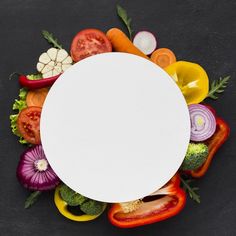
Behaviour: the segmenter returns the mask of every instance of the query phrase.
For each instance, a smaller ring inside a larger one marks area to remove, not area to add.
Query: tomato
[[[78,33],[77,34],[72,41],[70,53],[73,60],[73,61],[77,62],[87,57],[101,53],[107,52],[111,52],[112,50],[112,46],[109,40],[103,32],[99,30],[95,29],[86,29],[84,30],[83,30]]]
[[[39,144],[41,143],[40,134],[40,121],[41,111],[42,111],[41,107],[31,106],[33,107],[28,107],[22,110],[19,115],[17,121],[17,126],[18,130],[24,139],[30,143],[35,144]]]

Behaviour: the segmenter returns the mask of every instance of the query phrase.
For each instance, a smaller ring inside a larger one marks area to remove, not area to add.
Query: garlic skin
[[[40,55],[39,60],[36,66],[38,72],[42,73],[42,77],[45,78],[58,75],[58,74],[62,73],[71,66],[73,62],[72,59],[65,49],[61,49],[53,48],[49,48],[48,50]]]

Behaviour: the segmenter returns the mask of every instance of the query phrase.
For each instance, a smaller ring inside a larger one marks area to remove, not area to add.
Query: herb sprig
[[[197,187],[192,187],[189,185],[193,180],[194,179],[189,179],[185,180],[182,178],[180,178],[183,186],[183,189],[189,193],[190,198],[191,198],[198,203],[200,203],[200,195],[195,192],[199,190],[199,188]]]
[[[61,49],[62,49],[62,45],[58,43],[58,39],[55,38],[52,33],[47,32],[49,31],[43,30],[42,29],[42,34],[45,39],[56,48]]]
[[[35,191],[33,192],[32,192],[26,200],[25,203],[24,207],[26,208],[24,209],[27,209],[31,207],[38,199],[38,198],[41,193],[40,191]]]
[[[119,5],[116,6],[117,10],[117,13],[118,15],[126,26],[128,30],[129,34],[129,38],[132,39],[132,35],[133,31],[131,27],[131,21],[132,21],[130,17],[128,15],[125,9],[123,8]]]
[[[207,98],[210,98],[215,100],[219,98],[218,97],[216,94],[218,94],[223,93],[225,89],[227,86],[228,82],[230,78],[230,76],[227,76],[223,78],[221,76],[220,79],[216,80],[214,80],[211,84],[209,92]]]

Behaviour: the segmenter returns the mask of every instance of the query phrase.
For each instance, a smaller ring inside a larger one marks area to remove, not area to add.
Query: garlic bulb
[[[38,72],[42,73],[42,77],[45,78],[54,76],[64,72],[67,69],[72,65],[72,59],[64,49],[51,48],[46,52],[42,53],[39,58],[39,62],[38,62],[36,67],[37,67]]]

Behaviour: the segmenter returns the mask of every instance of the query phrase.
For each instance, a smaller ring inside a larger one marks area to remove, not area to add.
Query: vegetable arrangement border
[[[72,41],[69,54],[53,35],[47,31],[43,30],[42,35],[53,47],[42,53],[36,66],[37,73],[30,75],[18,74],[19,82],[22,87],[19,93],[19,98],[15,100],[13,106],[14,114],[10,115],[10,119],[12,131],[19,139],[20,143],[29,146],[20,158],[17,170],[17,178],[23,186],[32,191],[25,203],[25,208],[30,208],[44,191],[55,189],[54,200],[56,206],[62,215],[71,220],[80,222],[94,220],[104,212],[108,204],[90,199],[74,191],[60,181],[48,162],[41,145],[39,125],[42,107],[45,99],[50,88],[60,75],[74,63],[96,54],[114,51],[134,54],[146,58],[164,69],[173,79],[181,90],[189,107],[191,123],[191,138],[185,158],[179,170],[166,185],[149,196],[129,202],[110,204],[108,212],[108,220],[117,227],[128,228],[149,224],[167,219],[179,213],[184,207],[186,200],[186,192],[195,202],[200,203],[200,198],[197,187],[193,187],[189,184],[196,179],[205,175],[215,154],[229,136],[230,129],[226,122],[218,116],[213,108],[205,104],[205,98],[217,99],[227,86],[230,76],[214,80],[209,87],[209,80],[206,72],[200,65],[185,61],[177,61],[175,54],[168,48],[158,48],[159,43],[154,35],[147,31],[139,31],[132,40],[133,31],[130,18],[122,7],[117,4],[117,13],[127,29],[129,36],[117,28],[112,28],[105,34],[97,29],[86,29],[78,32]]]

